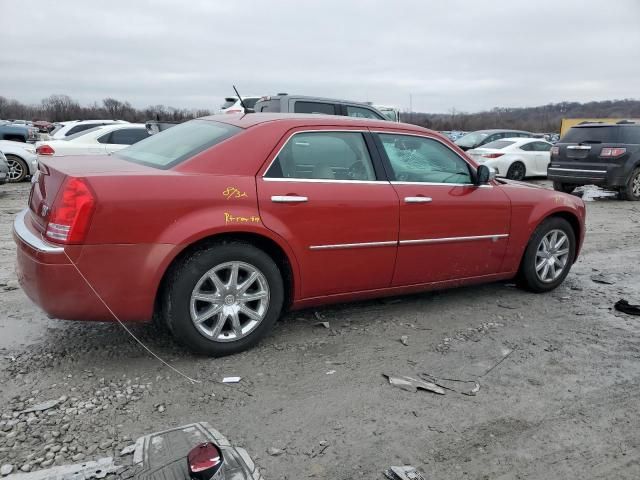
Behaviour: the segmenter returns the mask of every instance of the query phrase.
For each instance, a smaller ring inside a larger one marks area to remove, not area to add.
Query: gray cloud
[[[640,3],[636,0],[581,0],[519,2],[503,0],[465,1],[374,1],[324,0],[320,2],[283,1],[124,1],[94,2],[83,0],[14,2],[2,0],[3,27],[0,33],[0,94],[33,103],[52,93],[66,93],[87,104],[110,95],[139,106],[161,104],[192,108],[216,108],[236,83],[244,94],[269,94],[286,92],[365,100],[407,108],[412,95],[414,110],[440,112],[451,110],[474,111],[500,106],[527,106],[567,100],[580,101],[638,97],[637,83],[640,76],[637,48],[640,43]]]

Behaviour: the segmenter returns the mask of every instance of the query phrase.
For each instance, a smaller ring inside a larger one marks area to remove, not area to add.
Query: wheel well
[[[579,245],[581,240],[581,231],[579,222],[576,216],[568,212],[557,212],[546,218],[550,218],[557,217],[562,218],[569,222],[574,232],[575,237],[576,241],[576,245]],[[576,258],[573,259],[573,262],[575,262],[578,253],[576,247]]]
[[[285,291],[285,296],[283,310],[287,308],[291,303],[293,299],[293,274],[291,264],[286,254],[278,244],[269,238],[257,234],[245,232],[236,232],[215,235],[203,238],[183,249],[171,262],[164,272],[156,293],[154,309],[154,315],[158,313],[161,303],[161,298],[166,286],[166,281],[172,268],[195,251],[208,248],[214,244],[236,241],[242,241],[251,244],[260,249],[270,256],[275,262],[281,272]]]

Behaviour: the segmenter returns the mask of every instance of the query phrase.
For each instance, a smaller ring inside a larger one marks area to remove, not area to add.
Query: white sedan
[[[123,123],[96,127],[70,136],[63,140],[49,140],[36,143],[36,151],[39,156],[99,155],[107,155],[147,138],[149,134],[144,124],[137,124]]]
[[[7,161],[8,169],[7,181],[13,183],[22,181],[29,176],[34,175],[38,165],[37,160],[36,149],[32,144],[20,142],[4,140],[0,140],[0,150],[5,156]]]
[[[533,138],[504,138],[465,152],[479,164],[484,164],[495,169],[498,176],[504,177],[515,180],[521,180],[527,177],[547,176],[547,167],[550,161],[550,152],[552,144],[541,139]]]

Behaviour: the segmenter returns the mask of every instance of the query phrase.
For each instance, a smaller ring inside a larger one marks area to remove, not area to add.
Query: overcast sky
[[[640,0],[464,0],[309,1],[169,0],[159,1],[125,0],[93,1],[81,0],[0,0],[3,21],[0,30],[0,95],[35,104],[52,93],[66,93],[86,105],[111,95],[139,107],[158,104],[190,108],[216,109],[235,83],[244,95],[284,92],[343,98],[408,108],[411,94],[414,111],[447,112],[453,109],[472,112],[499,106],[531,106],[561,101],[583,101],[640,97]]]

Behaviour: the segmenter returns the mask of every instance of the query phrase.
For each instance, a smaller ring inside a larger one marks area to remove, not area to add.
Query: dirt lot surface
[[[640,318],[616,312],[612,305],[621,297],[640,304],[640,204],[599,197],[588,202],[588,234],[582,256],[563,285],[551,294],[534,295],[503,283],[290,313],[256,349],[232,357],[211,359],[194,356],[175,345],[167,334],[150,326],[137,326],[132,330],[156,353],[201,383],[193,385],[149,356],[118,324],[77,323],[49,320],[26,297],[15,281],[11,221],[26,204],[29,184],[0,186],[0,463],[27,470],[116,454],[139,435],[197,421],[207,421],[234,443],[246,447],[268,479],[325,478],[383,478],[382,471],[390,465],[410,464],[424,470],[428,479],[503,479],[522,478],[639,479],[640,471]],[[477,380],[481,388],[474,397],[448,391],[444,396],[425,391],[411,392],[389,385],[382,373],[416,376],[424,372],[439,377]],[[58,400],[55,406],[42,412],[17,413],[47,400]],[[239,384],[225,385],[219,382],[230,374],[243,377]],[[591,277],[601,273],[610,284],[596,283]],[[320,319],[330,323],[330,329],[315,325]]]

